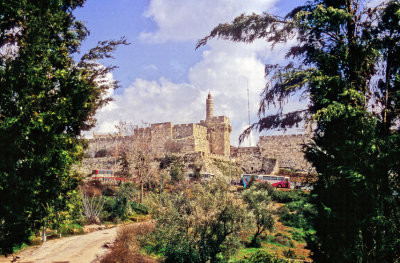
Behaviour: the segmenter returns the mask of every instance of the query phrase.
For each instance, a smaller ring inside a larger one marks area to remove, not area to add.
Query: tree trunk
[[[143,183],[143,179],[142,177],[144,176],[140,176],[140,203],[144,202],[143,201],[143,194],[144,188]]]
[[[42,243],[46,242],[46,227],[44,223],[42,230]]]
[[[256,247],[257,241],[257,239],[260,233],[258,232],[256,233],[254,234],[256,235],[254,235],[250,244],[250,247]]]

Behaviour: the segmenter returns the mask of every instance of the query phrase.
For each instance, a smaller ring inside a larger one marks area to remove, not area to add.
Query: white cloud
[[[205,102],[208,92],[212,93],[214,100],[214,115],[224,115],[230,118],[232,127],[231,144],[237,145],[239,135],[248,125],[248,111],[247,86],[249,91],[251,122],[256,122],[261,92],[265,86],[264,67],[265,63],[275,63],[284,62],[286,50],[293,42],[283,45],[278,45],[272,50],[265,41],[259,40],[250,45],[217,40],[212,40],[207,44],[208,49],[202,51],[202,59],[188,69],[188,83],[174,83],[164,77],[153,81],[137,79],[119,95],[114,95],[115,101],[102,110],[98,116],[99,122],[98,131],[107,131],[119,120],[127,120],[139,125],[142,120],[151,123],[171,121],[176,124],[183,123],[193,123],[205,118]],[[252,11],[260,13],[268,8],[272,8],[273,1],[263,1],[259,0],[247,1],[217,0],[211,1],[207,0],[201,1],[188,0],[184,1],[172,0],[152,0],[147,15],[155,20],[159,26],[159,30],[141,37],[153,41],[172,41],[195,40],[206,35],[218,23],[232,20],[238,14]],[[186,66],[170,60],[171,68],[178,73],[183,71]],[[289,105],[290,110],[304,107],[304,103],[294,103]],[[251,139],[251,145],[255,146],[258,140],[258,134],[253,133]]]
[[[152,0],[147,11],[144,15],[154,20],[158,26],[158,31],[154,32],[145,32],[141,33],[140,38],[145,41],[152,42],[181,41],[196,40],[205,36],[217,25],[221,23],[229,22],[242,13],[261,13],[265,11],[269,11],[277,0],[186,0]]]
[[[120,121],[128,121],[139,125],[143,122],[153,123],[170,121],[174,123],[184,123],[197,122],[200,118],[204,118],[200,96],[201,91],[193,85],[184,83],[176,84],[164,78],[154,81],[149,81],[141,79],[136,79],[128,88],[124,89],[122,94],[113,96],[114,100],[98,112],[97,116],[99,125],[93,130],[99,132],[115,132],[115,125]]]
[[[158,69],[158,67],[157,66],[153,64],[150,64],[143,67],[145,70],[157,71]]]
[[[371,0],[367,1],[366,5],[369,7],[375,7],[383,3],[385,1],[381,0]]]
[[[174,83],[164,78],[154,81],[149,81],[137,78],[128,88],[124,89],[122,95],[114,95],[114,101],[100,111],[98,118],[100,124],[96,131],[107,132],[120,120],[126,120],[138,125],[143,121],[153,123],[170,121],[176,124],[198,122],[205,117],[205,102],[208,92],[212,93],[214,100],[214,112],[216,116],[225,115],[231,119],[232,130],[231,143],[237,146],[239,134],[248,126],[248,113],[247,86],[249,90],[251,122],[256,121],[261,92],[266,83],[264,76],[264,64],[259,55],[266,57],[271,57],[275,60],[282,55],[284,48],[280,47],[273,51],[262,41],[258,41],[252,45],[237,44],[228,42],[214,41],[210,43],[210,49],[203,52],[202,60],[189,69],[188,83]],[[253,133],[250,145],[255,146],[259,136]],[[303,104],[294,102],[290,104],[290,109],[300,108]],[[249,145],[245,141],[244,146]]]

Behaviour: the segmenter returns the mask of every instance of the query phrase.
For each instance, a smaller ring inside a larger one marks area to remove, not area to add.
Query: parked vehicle
[[[257,181],[260,182],[264,183],[268,183],[275,187],[280,188],[290,188],[290,178],[286,176],[281,176],[263,175],[243,174],[241,177],[241,183],[245,188],[253,178]]]
[[[92,175],[91,179],[93,180],[97,180],[105,183],[114,184],[119,184],[122,182],[126,182],[127,180],[126,178],[118,177],[115,176],[113,170],[103,170],[97,169],[99,170],[92,170]]]

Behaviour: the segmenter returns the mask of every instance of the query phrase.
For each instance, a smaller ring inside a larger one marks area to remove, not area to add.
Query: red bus
[[[256,181],[266,183],[268,183],[275,187],[280,188],[290,188],[290,178],[286,176],[281,176],[265,175],[261,175],[243,174],[241,177],[241,183],[245,188],[254,176]]]
[[[113,170],[102,170],[98,169],[96,170],[92,170],[92,175],[91,179],[94,180],[98,180],[105,183],[117,184],[122,182],[126,182],[127,181],[126,178],[118,177],[115,176]]]

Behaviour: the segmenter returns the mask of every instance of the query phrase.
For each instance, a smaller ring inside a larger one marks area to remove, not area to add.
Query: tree
[[[237,17],[232,23],[219,25],[206,37],[198,42],[197,48],[214,37],[249,43],[262,37],[274,45],[295,38],[298,42],[288,50],[287,58],[291,59],[287,65],[266,65],[266,74],[269,80],[264,92],[259,111],[260,120],[243,134],[242,139],[253,129],[285,129],[305,121],[313,123],[314,129],[313,142],[305,147],[307,159],[312,163],[318,174],[318,179],[314,186],[314,202],[318,211],[314,224],[317,233],[309,243],[313,259],[318,262],[394,262],[400,260],[400,232],[395,230],[400,218],[399,180],[400,140],[399,125],[400,65],[399,61],[400,43],[400,1],[387,1],[373,8],[358,0],[335,1],[325,0],[314,0],[292,10],[284,18],[268,14]],[[309,105],[305,110],[283,113],[283,109],[290,96],[301,94],[308,97]],[[266,116],[266,110],[271,106],[278,106],[278,113]]]
[[[154,159],[154,155],[151,151],[147,138],[137,137],[134,130],[139,127],[136,125],[131,124],[133,123],[120,121],[116,126],[119,134],[123,134],[131,137],[129,144],[125,146],[123,151],[127,158],[129,165],[135,172],[140,189],[140,203],[144,202],[143,201],[144,193],[144,187],[146,183],[151,185],[151,180],[154,173],[150,164]]]
[[[129,160],[129,154],[127,149],[123,148],[118,154],[120,169],[121,170],[117,174],[124,178],[127,178],[131,177],[131,164]]]
[[[105,97],[107,89],[118,87],[116,82],[107,82],[104,76],[115,67],[100,66],[98,60],[111,57],[111,52],[120,44],[127,44],[125,40],[99,42],[98,46],[83,55],[80,61],[75,63],[71,55],[78,53],[81,41],[88,35],[88,31],[82,23],[76,20],[72,13],[74,9],[83,5],[84,0],[58,1],[51,0],[37,1],[11,1],[0,1],[0,149],[0,225],[0,253],[10,253],[13,247],[27,240],[32,231],[45,224],[48,208],[55,211],[63,209],[67,200],[68,193],[77,186],[79,179],[71,170],[72,165],[76,163],[82,158],[86,142],[81,137],[81,132],[92,128],[95,123],[94,115],[97,109],[111,100]]]
[[[176,183],[181,181],[184,179],[185,173],[185,166],[184,162],[183,157],[178,155],[172,154],[167,154],[162,158],[160,159],[160,163],[159,168],[162,170],[167,170],[171,178],[172,183]]]
[[[144,186],[150,174],[150,158],[146,151],[141,148],[137,149],[136,148],[136,152],[133,155],[133,164],[138,178],[140,189],[140,198],[139,200],[141,204],[143,202],[144,192]]]
[[[269,196],[268,191],[264,189],[260,189],[255,185],[253,185],[244,191],[242,197],[245,202],[248,206],[254,217],[255,224],[257,229],[251,241],[250,246],[255,247],[257,246],[258,236],[266,230],[272,231],[275,224],[271,209],[269,206],[271,200]]]
[[[165,255],[165,262],[217,262],[217,257],[219,254],[228,255],[233,253],[239,245],[239,239],[240,231],[247,226],[247,212],[241,200],[228,191],[229,185],[223,178],[210,180],[207,185],[198,183],[192,184],[184,191],[169,195],[163,202],[165,206],[162,213],[157,216],[157,222],[155,231],[149,239],[153,239],[157,249]]]

